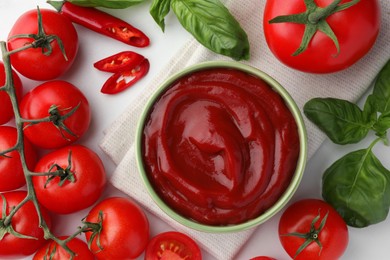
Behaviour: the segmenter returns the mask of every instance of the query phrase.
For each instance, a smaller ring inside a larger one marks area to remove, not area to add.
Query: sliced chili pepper
[[[115,73],[126,69],[127,68],[134,68],[142,62],[145,58],[145,57],[135,52],[131,51],[123,51],[108,57],[100,60],[94,63],[94,67],[100,71],[111,72]]]
[[[78,6],[66,1],[62,2],[60,6],[57,1],[49,1],[61,14],[69,18],[73,22],[81,25],[96,32],[136,47],[145,47],[149,45],[150,41],[148,37],[140,30],[134,27],[128,23],[116,17],[92,7],[86,7]]]
[[[101,90],[102,93],[107,94],[115,94],[121,92],[126,89],[133,85],[147,74],[149,70],[150,64],[148,59],[144,59],[140,64],[135,67],[122,70],[112,75],[104,84]]]

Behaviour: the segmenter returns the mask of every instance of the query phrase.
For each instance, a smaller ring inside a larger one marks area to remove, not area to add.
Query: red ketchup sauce
[[[241,223],[258,216],[273,205],[286,189],[294,173],[299,155],[299,136],[295,119],[279,94],[261,79],[241,71],[225,68],[217,68],[199,71],[183,77],[170,86],[156,101],[147,118],[142,137],[143,161],[149,179],[157,194],[174,210],[181,215],[203,224],[219,226]]]

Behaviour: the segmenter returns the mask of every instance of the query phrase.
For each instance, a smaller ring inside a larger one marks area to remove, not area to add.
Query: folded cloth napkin
[[[381,0],[382,16],[382,28],[378,39],[372,50],[361,60],[350,68],[341,72],[325,75],[317,75],[299,72],[283,65],[272,55],[266,44],[262,28],[262,19],[265,1],[253,0],[241,1],[229,0],[224,2],[248,34],[251,48],[251,56],[250,61],[246,63],[266,72],[284,86],[295,100],[301,109],[306,101],[314,97],[335,97],[353,101],[357,101],[369,87],[382,67],[390,57],[390,46],[387,41],[390,37],[390,6],[390,2],[386,0]],[[194,40],[190,40],[154,79],[143,91],[140,95],[106,131],[100,146],[112,159],[118,165],[111,178],[112,184],[132,197],[150,211],[179,231],[186,233],[197,241],[201,247],[217,259],[232,259],[254,231],[254,229],[241,232],[224,234],[212,234],[191,230],[172,220],[156,206],[147,192],[139,175],[135,158],[134,142],[135,136],[135,126],[147,100],[160,84],[167,76],[180,70],[187,66],[204,61],[226,59],[206,49]],[[305,119],[308,133],[308,157],[310,158],[326,137],[312,124]]]

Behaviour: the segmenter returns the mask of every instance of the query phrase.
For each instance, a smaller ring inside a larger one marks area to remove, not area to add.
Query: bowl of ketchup
[[[307,139],[305,127],[300,110],[288,92],[275,80],[265,73],[255,68],[238,62],[216,61],[193,65],[170,77],[160,86],[147,103],[137,126],[136,141],[136,157],[140,174],[151,197],[164,212],[178,222],[193,229],[208,232],[230,232],[244,230],[260,224],[272,217],[285,206],[296,190],[301,180],[306,163]]]

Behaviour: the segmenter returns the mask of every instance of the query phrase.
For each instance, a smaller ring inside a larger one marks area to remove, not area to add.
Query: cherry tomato
[[[304,199],[289,206],[282,215],[279,224],[279,236],[281,243],[288,254],[293,258],[297,260],[304,260],[308,259],[315,260],[337,260],[342,256],[347,246],[349,238],[347,225],[342,218],[332,206],[322,200],[314,199]],[[305,246],[305,241],[309,243]]]
[[[0,258],[18,258],[25,257],[32,254],[46,242],[43,231],[39,226],[39,221],[34,204],[30,201],[29,201],[21,207],[12,218],[11,224],[14,230],[18,233],[29,237],[33,237],[35,239],[27,238],[20,238],[8,233],[0,240]],[[0,197],[0,210],[1,222],[4,222],[3,209],[4,203],[4,197],[6,202],[6,214],[8,215],[11,209],[22,201],[26,197],[27,193],[24,191],[14,191],[3,193]],[[42,207],[40,208],[43,217],[50,229],[51,226],[51,218],[47,211]]]
[[[26,124],[24,132],[26,137],[35,145],[41,148],[50,149],[59,148],[72,143],[79,139],[87,130],[89,126],[91,118],[91,113],[89,103],[85,96],[80,90],[70,83],[60,80],[56,80],[44,83],[34,88],[24,96],[20,104],[20,109],[22,117],[26,119],[37,119],[52,116],[53,120],[50,122],[45,122],[37,124]],[[60,115],[70,115],[63,120],[59,120]],[[58,109],[52,110],[54,105]],[[67,132],[68,128],[71,133]]]
[[[333,13],[316,23],[307,22],[312,26],[319,25],[326,28],[326,21],[338,40],[339,48],[338,52],[335,42],[328,36],[321,32],[316,32],[309,42],[306,50],[295,56],[293,56],[300,46],[305,30],[305,24],[301,24],[294,22],[281,22],[269,23],[273,19],[280,16],[295,14],[303,14],[306,10],[306,3],[310,2],[310,6],[328,7],[335,0],[293,0],[287,2],[283,0],[267,0],[264,12],[263,26],[266,40],[269,47],[273,54],[284,64],[291,67],[305,72],[320,73],[328,73],[342,70],[347,68],[363,57],[371,48],[375,42],[380,28],[380,5],[378,0],[360,0],[354,5],[346,9]],[[349,4],[353,0],[342,0],[338,6],[345,4]]]
[[[98,259],[132,259],[138,257],[144,250],[149,239],[149,223],[145,214],[140,206],[130,199],[118,197],[112,197],[102,201],[92,208],[85,220],[87,222],[99,223],[101,221],[102,227],[101,232],[95,236],[92,236],[94,232],[87,232],[85,233],[87,241],[92,241],[91,250]],[[98,238],[100,238],[100,249],[99,246]]]
[[[57,176],[34,176],[32,180],[36,193],[39,202],[51,211],[60,214],[66,214],[75,212],[87,208],[96,202],[102,194],[106,183],[106,178],[104,166],[101,160],[95,152],[84,146],[78,145],[72,145],[54,151],[47,154],[39,160],[35,168],[34,172],[54,172],[58,171],[61,174]]]
[[[4,124],[11,120],[14,116],[14,113],[11,101],[9,95],[4,91],[0,91],[0,125]],[[18,75],[12,70],[13,81],[16,94],[18,101],[20,100],[22,96],[23,88],[22,83]],[[6,77],[5,69],[4,65],[0,60],[0,87],[5,85]]]
[[[47,36],[55,35],[60,39],[64,48],[66,59],[61,49],[58,39],[55,39],[43,48],[30,48],[11,55],[11,63],[18,72],[28,78],[36,80],[49,80],[54,79],[64,74],[72,66],[78,50],[78,35],[71,21],[65,17],[53,10],[47,9],[40,9],[42,20],[43,30]],[[38,10],[30,10],[20,16],[13,26],[9,33],[8,48],[10,51],[15,50],[33,42],[33,38],[18,37],[14,38],[16,35],[27,34],[39,34],[38,19]],[[48,46],[51,46],[52,51],[49,55],[45,55],[42,51],[49,51]]]
[[[56,241],[51,240],[38,250],[34,255],[33,260],[57,260],[70,259],[69,253],[55,242]],[[73,260],[94,260],[95,258],[92,252],[88,248],[87,244],[79,238],[75,237],[67,243],[67,246],[76,254],[73,258]],[[66,236],[61,236],[60,239],[66,239]]]
[[[26,183],[22,166],[19,153],[15,150],[4,155],[6,156],[0,156],[0,192],[12,190],[17,189],[25,185]],[[0,152],[10,148],[14,147],[17,141],[17,132],[16,128],[9,126],[0,126]],[[36,151],[29,141],[25,139],[24,142],[24,148],[26,163],[27,167],[31,170],[33,170],[37,161],[37,153]]]
[[[180,260],[180,259],[193,260],[202,260],[201,252],[200,248],[193,239],[183,233],[178,232],[174,231],[167,232],[161,233],[154,237],[149,243],[146,249],[145,256],[145,260],[175,259]]]

